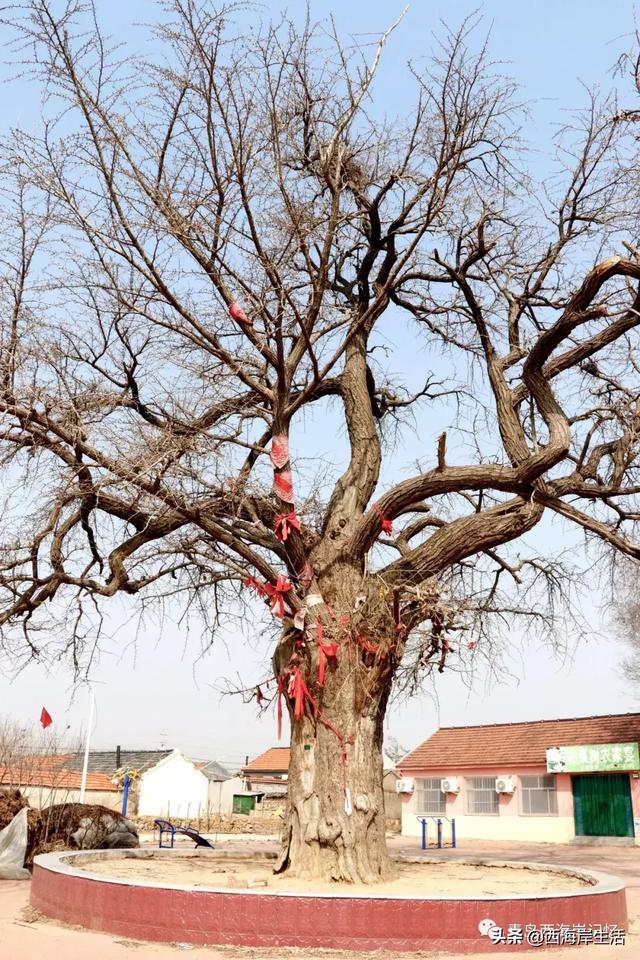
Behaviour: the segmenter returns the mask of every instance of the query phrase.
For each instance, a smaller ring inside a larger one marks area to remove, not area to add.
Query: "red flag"
[[[43,706],[40,717],[40,722],[43,728],[45,729],[53,723],[52,717]]]

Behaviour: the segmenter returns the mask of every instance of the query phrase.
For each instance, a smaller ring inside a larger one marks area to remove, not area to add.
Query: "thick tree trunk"
[[[362,615],[354,614],[355,596],[365,588],[361,574],[356,577],[343,568],[337,585],[334,575],[331,594],[325,582],[323,595],[331,612],[323,630],[323,644],[333,644],[336,652],[325,660],[324,684],[320,682],[322,653],[315,624],[308,629],[303,640],[284,641],[282,646],[292,652],[287,663],[305,679],[304,715],[295,717],[295,704],[290,692],[287,701],[292,728],[287,811],[284,827],[282,854],[277,869],[298,875],[353,882],[375,883],[392,875],[392,866],[386,848],[382,748],[384,715],[392,678],[397,637],[391,613],[391,598],[380,601],[379,583],[375,586],[378,605],[384,612],[375,617],[376,629],[371,627],[371,605],[365,604],[362,609],[368,608],[366,627]],[[281,676],[284,663],[276,657],[276,670]]]
[[[377,723],[369,716],[349,720],[348,730],[352,730],[353,745],[342,741],[332,729],[319,722],[314,724],[307,720],[294,726],[292,734],[287,817],[285,823],[281,868],[298,875],[348,881],[374,883],[389,876],[391,872],[386,846],[381,732]],[[332,721],[339,732],[338,721]]]

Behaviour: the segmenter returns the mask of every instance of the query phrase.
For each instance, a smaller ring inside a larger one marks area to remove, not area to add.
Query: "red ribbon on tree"
[[[300,670],[298,666],[294,666],[282,673],[278,678],[277,720],[278,724],[278,739],[281,739],[282,725],[282,696],[286,695],[293,704],[293,712],[294,720],[300,720],[304,714],[307,702],[313,715],[317,715],[317,702],[308,689]]]
[[[312,697],[307,687],[299,667],[293,667],[290,674],[289,688],[288,692],[289,698],[293,701],[294,711],[294,720],[300,720],[304,713],[306,704],[308,701],[314,714],[317,707],[316,700]]]
[[[264,597],[268,596],[268,592],[265,584],[264,584],[252,577],[246,577],[243,581],[243,585],[255,589],[259,596]]]
[[[291,471],[283,471],[274,474],[274,479],[273,486],[275,492],[281,500],[292,504],[296,501],[293,489],[293,483]]]
[[[386,518],[377,505],[375,505],[375,509],[380,519],[381,527],[383,533],[391,534],[393,531],[393,523],[391,519]]]
[[[273,467],[281,470],[289,460],[290,456],[289,449],[289,442],[286,434],[278,434],[273,437],[271,446],[270,457]]]
[[[294,510],[288,514],[280,514],[275,517],[275,531],[276,539],[282,542],[286,542],[292,530],[294,529],[301,533],[301,528],[300,521],[295,512]]]
[[[230,316],[237,322],[248,325],[252,325],[252,321],[246,314],[240,305],[234,302],[230,306],[228,311]]]
[[[308,705],[312,715],[317,721],[321,723],[335,735],[341,747],[341,757],[343,793],[350,806],[350,796],[347,784],[347,745],[353,746],[355,741],[353,736],[345,736],[332,721],[323,715],[316,700],[309,691],[298,665],[293,665],[277,677],[277,712],[278,740],[282,736],[282,697],[286,696],[293,704],[293,721],[299,721],[303,716]],[[319,644],[323,641],[321,628],[319,634]],[[351,810],[346,811],[350,814]]]
[[[343,796],[347,797],[348,791],[346,779],[347,765],[347,745],[354,745],[355,740],[353,736],[346,737],[336,726],[318,710],[317,716],[319,721],[336,736],[341,747],[341,759],[343,787]]]
[[[271,599],[271,608],[277,618],[283,619],[285,615],[285,594],[292,589],[292,584],[285,576],[279,575],[275,585],[269,584],[265,584],[264,590]]]
[[[339,647],[336,642],[325,644],[323,638],[323,625],[319,620],[316,625],[317,629],[317,641],[319,650],[318,667],[318,684],[321,689],[324,685],[325,674],[327,659],[337,657]]]
[[[384,662],[387,658],[387,651],[381,651],[381,644],[373,644],[360,634],[356,634],[355,639],[358,645],[366,652],[373,654],[377,660]]]

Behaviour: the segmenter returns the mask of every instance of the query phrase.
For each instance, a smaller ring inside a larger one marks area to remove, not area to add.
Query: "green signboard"
[[[633,743],[622,743],[552,747],[546,750],[547,769],[550,773],[573,772],[597,772],[617,770],[636,770],[640,768],[640,756],[638,742]]]

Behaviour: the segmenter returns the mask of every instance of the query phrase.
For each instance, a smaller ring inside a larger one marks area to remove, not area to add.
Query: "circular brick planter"
[[[416,898],[383,894],[355,895],[341,888],[337,893],[300,894],[258,889],[222,889],[113,879],[76,868],[73,863],[89,857],[114,858],[137,856],[148,858],[150,850],[42,854],[35,859],[30,903],[45,916],[76,925],[129,938],[163,942],[260,947],[330,948],[359,951],[387,950],[395,953],[424,950],[470,953],[527,949],[527,943],[512,946],[496,945],[478,927],[487,917],[500,927],[536,925],[599,927],[609,925],[625,928],[627,919],[624,883],[612,876],[553,865],[470,859],[455,862],[479,865],[542,868],[587,879],[592,885],[568,892],[481,897],[436,896]],[[153,856],[225,856],[217,852],[155,851]],[[239,857],[238,852],[228,851],[227,856]]]

